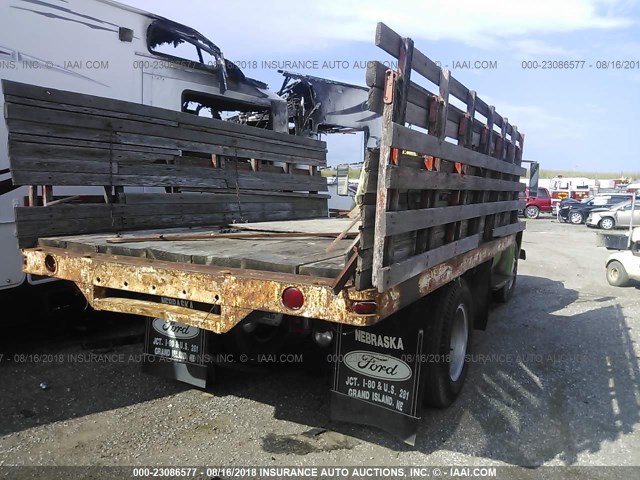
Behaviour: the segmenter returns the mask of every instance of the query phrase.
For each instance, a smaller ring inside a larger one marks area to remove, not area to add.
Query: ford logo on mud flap
[[[358,350],[347,353],[344,357],[344,364],[353,371],[371,377],[384,380],[399,381],[407,380],[412,377],[412,372],[409,366],[404,361],[388,355],[371,352]]]
[[[182,339],[189,339],[194,338],[199,334],[200,330],[199,328],[159,318],[155,318],[152,324],[153,328],[159,333],[171,338]]]

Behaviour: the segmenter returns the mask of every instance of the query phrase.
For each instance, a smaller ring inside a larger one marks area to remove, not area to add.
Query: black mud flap
[[[401,328],[397,322],[382,322],[373,327],[361,328],[339,325],[336,343],[333,383],[331,394],[331,419],[377,427],[390,433],[410,445],[415,445],[417,431],[420,419],[421,397],[421,360],[423,344],[423,330],[412,326],[410,321]]]
[[[144,373],[180,381],[202,388],[206,388],[208,374],[208,370],[213,367],[207,365],[207,331],[199,328],[162,319],[149,317],[147,320],[142,369]]]

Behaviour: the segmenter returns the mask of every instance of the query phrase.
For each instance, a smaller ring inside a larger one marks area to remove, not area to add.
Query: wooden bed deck
[[[110,233],[47,237],[39,239],[39,246],[57,247],[80,253],[102,253],[114,255],[129,256],[184,263],[249,269],[335,278],[345,265],[345,253],[354,239],[344,239],[337,241],[330,252],[325,252],[334,239],[311,236],[315,233],[342,233],[352,223],[351,219],[323,219],[251,223],[233,225],[233,229],[216,227],[163,229],[130,231],[120,236]],[[309,237],[281,238],[250,238],[258,232],[297,233],[310,233]],[[212,234],[212,238],[193,240],[165,240],[153,237],[172,235],[173,239],[187,234],[191,239],[195,235],[204,237]],[[216,234],[227,234],[231,232],[248,235],[247,239],[214,238]],[[349,232],[357,232],[359,228],[355,224]]]

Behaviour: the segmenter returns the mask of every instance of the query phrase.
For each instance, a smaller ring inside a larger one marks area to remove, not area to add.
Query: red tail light
[[[372,314],[376,312],[377,306],[375,302],[368,302],[364,301],[362,302],[357,302],[353,303],[352,308],[353,311],[358,314],[364,315],[368,314]]]
[[[285,306],[290,309],[294,310],[298,310],[303,306],[304,302],[304,298],[303,294],[301,290],[295,287],[288,287],[283,291],[282,296],[282,301]]]

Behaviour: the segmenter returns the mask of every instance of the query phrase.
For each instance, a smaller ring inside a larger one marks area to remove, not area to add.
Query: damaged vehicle
[[[9,0],[0,3],[0,15],[6,27],[0,30],[0,79],[97,96],[214,118],[222,118],[242,112],[261,112],[265,128],[279,132],[287,132],[287,103],[262,82],[246,77],[237,65],[225,58],[221,48],[194,29],[163,17],[110,0],[47,0],[37,1]],[[22,258],[17,247],[14,207],[25,203],[30,189],[13,183],[5,122],[0,122],[0,249],[3,260],[0,264],[0,293],[25,295],[24,305],[42,306],[37,313],[42,314],[66,308],[77,301],[84,303],[66,283],[52,281],[48,278],[22,272]],[[102,198],[105,193],[102,188],[69,185],[58,188],[55,196],[46,196],[45,203],[76,196]],[[113,195],[115,190],[142,191],[142,186],[111,187],[108,194]],[[4,107],[4,96],[0,96],[0,107]],[[38,296],[39,302],[29,301],[34,296]]]

